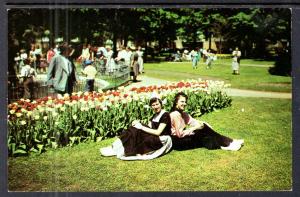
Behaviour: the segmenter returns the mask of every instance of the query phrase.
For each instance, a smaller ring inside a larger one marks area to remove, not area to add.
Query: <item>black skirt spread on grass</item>
[[[206,124],[204,122],[204,128],[197,130],[194,131],[194,135],[187,136],[180,138],[176,136],[170,136],[172,137],[173,149],[176,150],[186,150],[196,148],[206,148],[211,150],[216,149],[220,149],[222,145],[224,147],[229,146],[229,144],[233,141],[231,138],[221,135],[213,130],[213,129]]]
[[[143,154],[151,152],[160,149],[163,145],[160,140],[158,136],[147,133],[142,130],[136,128],[132,126],[131,125],[128,129],[124,129],[122,133],[119,137],[122,142],[124,148],[125,156],[133,156],[139,154]],[[152,117],[151,119],[152,129],[156,129],[158,128],[160,123],[162,123],[166,124],[166,126],[162,132],[161,135],[170,135],[171,133],[171,122],[170,117],[168,112],[164,112],[161,116],[158,121],[153,121],[157,115],[157,114]],[[147,127],[149,127],[146,125],[142,125]]]

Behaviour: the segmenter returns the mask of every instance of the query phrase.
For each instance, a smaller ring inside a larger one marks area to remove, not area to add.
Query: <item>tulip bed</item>
[[[8,105],[8,148],[9,156],[27,155],[33,152],[41,153],[48,148],[55,148],[65,146],[71,146],[78,143],[89,141],[99,141],[120,134],[123,128],[127,128],[133,120],[139,119],[146,124],[152,115],[152,111],[148,105],[149,100],[152,93],[156,92],[165,102],[164,106],[166,110],[170,110],[174,96],[177,92],[182,91],[186,93],[189,97],[187,110],[193,117],[198,117],[205,113],[231,105],[231,98],[226,95],[223,91],[228,85],[223,82],[217,81],[204,81],[200,80],[195,80],[176,82],[160,86],[151,86],[135,88],[126,91],[122,86],[117,90],[102,92],[103,91],[87,93],[78,92],[71,95],[66,94],[55,97],[46,97],[32,101],[22,99],[17,102]]]

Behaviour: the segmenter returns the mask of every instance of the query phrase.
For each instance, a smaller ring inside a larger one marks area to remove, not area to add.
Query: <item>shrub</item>
[[[218,60],[219,59],[228,59],[232,58],[232,55],[230,54],[216,54]]]
[[[287,76],[291,76],[291,68],[292,70],[291,61],[291,54],[288,52],[281,52],[276,59],[274,66],[269,68],[269,73],[273,75]]]

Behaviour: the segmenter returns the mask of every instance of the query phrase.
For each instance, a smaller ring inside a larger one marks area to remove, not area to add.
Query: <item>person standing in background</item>
[[[59,45],[57,43],[54,48],[55,49],[53,49],[55,54],[60,54],[59,47]]]
[[[106,48],[106,68],[105,70],[109,73],[107,74],[112,75],[115,67],[115,62],[113,56],[113,54],[114,56],[113,51],[110,45],[107,45]]]
[[[35,69],[30,66],[30,60],[25,58],[23,67],[21,69],[21,73],[20,78],[21,76],[21,81],[23,81],[24,93],[23,98],[28,99],[33,99],[34,83],[34,79],[37,75]]]
[[[97,71],[91,60],[87,60],[86,62],[86,66],[82,72],[82,73],[86,75],[86,81],[85,90],[83,91],[90,92],[94,91],[94,85],[95,77],[97,73]]]
[[[35,46],[35,45],[36,44],[31,44],[31,48],[29,52],[29,57],[30,63],[35,70],[36,70],[37,67],[36,62]]]
[[[136,52],[138,55],[138,59],[139,69],[139,73],[144,73],[143,58],[143,54],[142,47],[140,46],[138,46],[138,50]]]
[[[232,67],[233,73],[231,74],[235,74],[238,75],[241,73],[239,72],[240,62],[241,52],[237,46],[234,51],[232,53]]]
[[[139,54],[135,53],[134,52],[133,59],[131,66],[131,70],[133,78],[133,82],[137,82],[137,77],[139,73],[139,66],[138,59],[138,55]]]
[[[21,63],[20,61],[22,67],[24,64],[23,60],[24,61],[26,59],[28,59],[28,55],[25,50],[26,49],[21,49],[20,52]]]
[[[39,45],[37,44],[36,44],[34,52],[36,58],[35,62],[36,66],[35,70],[41,72],[40,64],[41,54],[42,56],[42,51]]]
[[[90,45],[83,44],[82,52],[79,58],[80,58],[80,59],[82,63],[82,69],[84,69],[86,65],[85,66],[85,61],[90,59]]]
[[[133,54],[131,49],[128,45],[128,47],[126,47],[125,58],[125,65],[130,66],[132,62],[132,54]]]
[[[47,56],[46,54],[47,58],[46,56],[47,60],[47,63],[50,64],[51,60],[55,55],[55,51],[54,51],[53,47],[50,47],[48,51],[47,52]]]
[[[214,54],[210,52],[212,51],[209,49],[206,54],[206,65],[207,65],[206,69],[211,69],[212,63],[214,59]]]
[[[17,74],[18,72],[19,74],[19,72],[21,69],[21,62],[20,64],[21,60],[20,54],[21,53],[17,52],[15,58],[14,56],[15,65],[14,63],[14,68]]]
[[[71,94],[73,90],[73,86],[76,84],[75,68],[74,64],[68,59],[71,51],[68,44],[67,43],[63,43],[59,48],[60,54],[54,56],[51,61],[48,69],[47,78],[46,80],[48,85],[51,87],[53,87],[56,93],[62,94],[66,93]]]
[[[206,49],[204,47],[202,50],[202,54],[203,62],[206,62],[207,58],[208,54],[207,56],[208,53]]]
[[[47,60],[45,56],[46,55],[42,53],[41,55],[40,62],[40,72],[42,73],[46,73],[48,65]]]
[[[199,48],[198,52],[197,50],[198,54],[198,62],[200,63],[202,55],[202,48]]]
[[[198,51],[198,49],[194,50],[192,50],[191,53],[192,63],[192,67],[193,69],[197,69],[198,59],[198,54],[199,56]]]

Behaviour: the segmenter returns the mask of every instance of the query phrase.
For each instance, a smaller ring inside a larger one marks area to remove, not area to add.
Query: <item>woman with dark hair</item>
[[[162,103],[161,99],[157,97],[152,97],[149,104],[150,105],[155,114],[152,116],[151,120],[148,125],[144,125],[137,121],[133,121],[132,125],[128,129],[124,129],[122,133],[115,142],[111,146],[100,149],[100,153],[104,156],[117,156],[117,158],[124,160],[143,160],[152,159],[157,157],[169,151],[172,145],[172,141],[170,136],[171,132],[171,122],[170,118],[169,113],[162,109]]]
[[[236,151],[240,149],[244,142],[244,140],[237,140],[221,135],[213,130],[209,124],[205,122],[199,121],[191,117],[188,113],[184,112],[188,96],[182,92],[180,92],[175,95],[175,97],[170,115],[171,119],[171,126],[173,149],[178,150],[183,150],[204,147],[208,149],[219,149]]]

